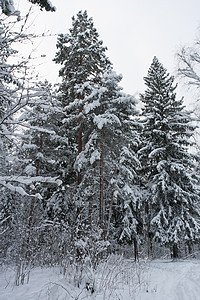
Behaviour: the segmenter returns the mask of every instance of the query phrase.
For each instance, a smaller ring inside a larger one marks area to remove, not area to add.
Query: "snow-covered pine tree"
[[[77,18],[73,17],[72,20],[72,27],[69,34],[59,36],[57,44],[58,51],[55,58],[55,62],[63,65],[59,73],[62,78],[62,85],[59,87],[63,94],[62,99],[63,108],[66,113],[67,128],[70,133],[67,137],[72,136],[72,132],[76,129],[75,136],[71,142],[73,147],[78,143],[77,149],[79,154],[81,152],[84,144],[84,138],[86,127],[84,123],[84,119],[82,113],[83,101],[88,92],[89,85],[98,83],[105,68],[110,63],[105,55],[106,48],[102,46],[102,42],[98,38],[99,36],[94,26],[92,18],[88,18],[87,11],[81,12],[81,11],[77,14]],[[78,173],[78,185],[81,181],[81,169]],[[70,123],[69,120],[69,115],[70,117]]]
[[[58,53],[57,51],[54,61],[62,65],[59,75],[63,78],[59,89],[60,93],[58,99],[60,101],[62,110],[62,116],[60,119],[60,127],[57,133],[61,139],[68,139],[68,147],[65,155],[62,156],[63,161],[60,168],[66,176],[67,180],[64,184],[62,198],[58,194],[59,199],[63,198],[67,202],[73,200],[73,211],[71,215],[75,214],[73,217],[73,224],[70,225],[70,228],[74,228],[74,234],[79,238],[83,233],[88,231],[88,225],[89,217],[83,213],[88,205],[89,201],[85,203],[82,202],[83,190],[82,179],[84,175],[81,168],[74,169],[74,165],[77,158],[84,150],[88,141],[88,138],[93,128],[89,126],[88,116],[83,114],[83,106],[87,100],[87,96],[91,93],[93,86],[99,86],[103,72],[110,63],[105,54],[106,48],[102,45],[102,41],[99,40],[99,36],[94,26],[92,18],[88,18],[87,12],[80,11],[77,16],[72,18],[72,27],[69,31],[69,34],[60,34],[57,43]],[[72,237],[73,242],[76,243],[76,239]],[[77,249],[77,257],[80,254]],[[81,253],[80,257],[84,257]]]
[[[172,248],[174,258],[178,257],[178,248],[181,243],[191,244],[199,239],[199,196],[196,188],[197,180],[193,171],[195,166],[195,155],[189,152],[192,143],[191,138],[194,132],[195,128],[191,123],[191,118],[189,113],[184,110],[183,100],[176,100],[175,87],[173,84],[174,78],[169,75],[166,70],[155,56],[149,69],[148,74],[144,79],[147,88],[144,94],[141,95],[141,100],[143,104],[141,119],[143,126],[142,135],[142,145],[139,151],[139,155],[142,166],[141,172],[144,175],[146,187],[150,191],[145,203],[146,231],[151,241],[157,241],[162,245],[166,245]]]
[[[139,140],[137,133],[138,125],[138,121],[136,117],[138,113],[136,106],[136,101],[134,97],[124,93],[119,85],[122,76],[116,74],[113,70],[108,70],[104,75],[102,82],[102,88],[100,88],[99,99],[100,106],[96,109],[93,122],[96,126],[96,130],[104,134],[99,134],[100,148],[103,155],[103,177],[104,193],[102,197],[104,211],[104,220],[107,236],[121,243],[134,244],[136,259],[137,253],[137,243],[139,240],[139,234],[140,216],[139,211],[141,196],[139,186],[139,178],[137,171],[139,164],[136,154],[136,150],[138,146]],[[100,156],[100,168],[101,166],[101,154]]]
[[[98,34],[94,26],[93,21],[90,17],[89,19],[86,11],[77,13],[77,18],[73,17],[72,20],[72,27],[69,31],[69,34],[61,34],[58,39],[57,45],[58,51],[55,58],[55,62],[63,65],[59,73],[62,78],[62,83],[59,90],[61,91],[60,99],[63,112],[63,119],[60,128],[60,133],[63,138],[67,137],[69,141],[68,149],[70,149],[71,153],[70,164],[72,168],[77,155],[82,151],[86,140],[87,142],[87,132],[89,129],[82,113],[82,108],[84,104],[84,98],[90,93],[91,85],[98,84],[103,73],[108,64],[110,64],[105,54],[106,48],[102,46],[102,41],[98,41]],[[77,181],[80,185],[82,177],[82,171],[78,171]]]
[[[82,112],[91,130],[86,144],[83,150],[77,157],[75,164],[75,168],[82,169],[83,176],[79,192],[82,191],[81,196],[84,203],[88,203],[88,214],[94,224],[99,218],[99,223],[104,232],[104,236],[109,240],[132,243],[134,238],[138,240],[138,230],[136,229],[139,217],[139,212],[136,218],[137,209],[139,205],[140,194],[138,187],[138,177],[136,173],[138,162],[135,153],[138,141],[136,130],[138,123],[134,116],[138,114],[135,105],[136,101],[134,97],[123,93],[119,83],[122,79],[122,75],[117,75],[110,67],[103,75],[101,81],[101,85],[92,87],[90,95],[86,97]],[[128,217],[129,223],[126,222]]]
[[[63,126],[67,126],[67,130],[66,133],[68,137],[71,136],[70,140],[72,149],[77,147],[78,154],[81,152],[84,144],[84,138],[87,127],[84,123],[84,119],[82,112],[83,102],[90,84],[98,84],[102,74],[106,67],[110,63],[105,55],[106,48],[102,46],[102,41],[98,41],[98,34],[94,26],[92,18],[88,18],[87,11],[77,13],[77,18],[73,17],[72,20],[72,28],[69,30],[70,34],[60,34],[57,43],[58,51],[54,60],[57,63],[63,65],[59,73],[62,78],[62,83],[59,90],[63,93],[61,98],[63,109],[67,117],[63,121]],[[81,181],[81,169],[78,173],[78,185]]]
[[[55,61],[63,65],[60,74],[62,81],[60,88],[60,98],[63,109],[63,118],[61,128],[63,137],[67,136],[69,140],[69,148],[72,154],[70,165],[75,169],[79,179],[70,183],[72,190],[71,198],[78,205],[76,221],[80,223],[79,229],[80,235],[84,240],[83,244],[93,238],[96,233],[90,230],[99,224],[105,236],[110,238],[110,231],[114,235],[114,227],[110,225],[114,222],[118,232],[114,237],[119,239],[120,234],[123,230],[121,224],[117,224],[119,217],[119,211],[123,211],[123,207],[126,198],[135,203],[135,198],[130,200],[134,193],[133,183],[135,178],[134,170],[136,160],[133,146],[136,141],[133,133],[135,121],[129,117],[136,114],[134,98],[121,92],[121,88],[117,85],[122,78],[111,70],[110,63],[105,54],[105,48],[98,39],[98,35],[91,19],[88,19],[87,12],[78,12],[77,19],[73,18],[73,26],[68,35],[60,35],[57,45],[59,51],[56,55]],[[77,244],[81,245],[80,238]],[[124,216],[121,214],[121,221]]]

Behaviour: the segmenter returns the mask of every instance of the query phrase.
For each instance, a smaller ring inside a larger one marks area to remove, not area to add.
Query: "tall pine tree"
[[[102,46],[102,42],[98,38],[99,36],[94,26],[92,18],[88,18],[87,11],[77,13],[77,18],[73,17],[72,20],[72,27],[69,31],[69,34],[60,34],[57,43],[58,52],[56,53],[55,62],[63,65],[59,73],[62,78],[62,83],[60,87],[60,90],[62,94],[61,99],[63,110],[66,115],[67,124],[65,124],[65,117],[63,121],[63,126],[68,130],[65,130],[68,137],[72,135],[70,131],[76,127],[76,136],[69,138],[69,145],[72,149],[77,147],[78,154],[83,150],[85,130],[87,127],[84,122],[84,117],[82,113],[82,109],[84,102],[84,98],[88,93],[89,86],[92,84],[97,84],[100,80],[101,76],[108,64],[110,64],[105,54],[106,48]],[[79,170],[77,180],[79,185],[82,179],[81,170]],[[70,123],[69,120],[69,115],[70,117]]]
[[[119,240],[126,224],[122,225],[124,214],[129,203],[133,212],[135,206],[136,198],[134,194],[135,166],[137,162],[135,155],[134,143],[136,143],[134,132],[135,128],[135,121],[131,117],[136,116],[135,101],[133,97],[122,92],[118,84],[121,80],[121,76],[117,75],[111,68],[111,64],[105,54],[106,49],[98,39],[98,35],[91,19],[87,17],[87,12],[79,12],[77,18],[73,18],[73,26],[70,30],[70,34],[60,35],[57,44],[58,50],[55,61],[63,65],[60,74],[62,81],[59,98],[63,114],[60,129],[60,135],[68,138],[68,151],[72,151],[67,164],[77,175],[76,182],[73,174],[66,191],[74,202],[74,207],[77,207],[76,222],[78,244],[81,245],[80,236],[85,241],[95,240],[96,229],[101,231],[103,239],[111,239],[111,235]],[[134,212],[129,219],[131,224],[136,224]],[[129,238],[135,235],[131,225]]]
[[[76,239],[80,239],[88,229],[89,218],[87,214],[89,207],[90,200],[83,202],[83,198],[85,199],[90,192],[83,189],[84,184],[83,179],[85,176],[83,168],[79,168],[76,163],[77,159],[85,149],[89,137],[92,131],[88,117],[83,111],[84,106],[88,100],[88,97],[95,86],[99,86],[103,74],[105,70],[110,63],[105,54],[106,48],[102,46],[103,42],[99,40],[99,36],[94,26],[92,18],[89,18],[86,11],[80,11],[77,16],[72,18],[72,27],[67,34],[62,34],[58,36],[57,46],[58,50],[55,57],[54,61],[62,66],[59,75],[63,78],[59,88],[58,100],[60,103],[60,110],[61,114],[60,121],[60,126],[56,132],[60,138],[60,147],[63,151],[61,160],[60,169],[65,177],[63,182],[64,184],[62,193],[56,196],[60,203],[71,203],[73,219],[69,226],[72,228],[72,240],[75,245]],[[75,246],[77,250],[77,258],[83,257],[81,246]],[[62,140],[68,140],[68,148],[63,145]],[[88,185],[92,175],[88,179]],[[55,197],[53,201],[57,201]]]
[[[189,245],[199,239],[199,212],[198,208],[199,200],[199,196],[196,189],[197,181],[193,172],[195,164],[195,155],[189,152],[190,146],[192,145],[191,138],[194,132],[195,128],[191,123],[191,118],[188,112],[184,111],[183,100],[176,100],[176,96],[175,92],[176,86],[173,85],[174,78],[169,75],[166,70],[155,56],[149,69],[148,74],[144,79],[147,88],[145,92],[140,98],[143,103],[142,116],[141,120],[143,125],[142,138],[143,143],[139,153],[142,166],[141,170],[146,180],[145,184],[149,191],[145,204],[146,222],[146,228],[150,241],[157,241],[172,248],[174,258],[178,257],[178,248],[183,242]]]

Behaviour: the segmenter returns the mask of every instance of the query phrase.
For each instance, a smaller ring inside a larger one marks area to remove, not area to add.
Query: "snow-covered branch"
[[[37,182],[42,183],[50,183],[58,185],[58,186],[62,184],[62,181],[59,179],[55,177],[47,177],[37,176],[33,177],[19,176],[0,176],[0,185],[1,185],[5,187],[11,191],[15,193],[17,193],[23,196],[29,196],[41,199],[42,198],[40,194],[39,193],[33,194],[29,194],[25,191],[23,187],[14,185],[14,183],[20,184],[29,185],[33,184]]]

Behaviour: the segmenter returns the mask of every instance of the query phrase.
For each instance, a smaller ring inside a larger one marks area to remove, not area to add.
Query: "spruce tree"
[[[174,78],[168,74],[166,70],[155,56],[149,69],[148,74],[144,79],[147,88],[144,94],[141,95],[141,100],[143,104],[141,119],[143,126],[142,135],[142,144],[139,155],[142,166],[141,171],[145,179],[145,185],[149,192],[145,203],[146,225],[146,229],[150,242],[155,241],[172,248],[174,258],[178,257],[178,248],[181,243],[192,244],[199,238],[199,196],[197,190],[197,179],[193,171],[194,170],[196,157],[189,151],[192,144],[191,138],[194,133],[195,128],[191,123],[192,120],[189,113],[184,110],[183,100],[176,100]]]

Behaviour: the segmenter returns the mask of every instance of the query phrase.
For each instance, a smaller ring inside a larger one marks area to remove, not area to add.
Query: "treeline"
[[[23,43],[29,36],[10,31],[9,25],[1,22],[0,33],[0,163],[0,233],[1,237],[0,262],[18,265],[17,284],[23,283],[27,269],[33,266],[79,264],[89,264],[95,267],[99,262],[109,254],[127,252],[136,259],[147,256],[156,257],[164,253],[176,258],[192,252],[194,245],[199,243],[199,156],[191,150],[194,145],[193,138],[196,127],[191,114],[185,108],[182,100],[176,100],[174,80],[155,56],[144,80],[147,88],[140,98],[142,109],[137,109],[137,101],[134,97],[123,92],[120,86],[121,76],[115,73],[91,18],[84,12],[79,12],[72,20],[72,26],[68,34],[60,34],[57,40],[57,52],[53,61],[61,66],[59,74],[62,80],[59,85],[53,86],[46,81],[30,84],[28,61],[22,61],[16,64],[10,64],[10,58],[18,54],[13,45],[19,41]]]

